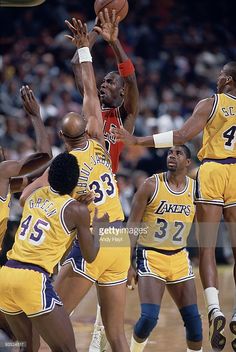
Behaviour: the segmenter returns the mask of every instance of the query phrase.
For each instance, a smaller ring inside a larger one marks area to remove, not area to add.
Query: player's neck
[[[177,172],[179,173],[173,171],[173,172],[168,171],[167,174],[167,181],[170,187],[177,191],[180,191],[185,187],[186,183],[186,174],[185,172],[181,173]]]
[[[78,140],[74,141],[69,140],[71,141],[68,144],[67,142],[67,147],[68,151],[70,151],[77,148],[81,148],[81,149],[85,147],[87,144],[87,138],[85,137],[82,138]]]
[[[223,93],[228,94],[229,94],[236,97],[236,88],[228,87],[226,86],[224,90],[223,89]]]

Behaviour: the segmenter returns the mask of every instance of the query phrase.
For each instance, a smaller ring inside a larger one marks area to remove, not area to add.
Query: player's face
[[[218,78],[217,83],[217,91],[218,93],[222,93],[224,90],[226,83],[227,85],[227,80],[229,76],[228,74],[227,76],[225,69],[225,65],[224,67],[221,71]]]
[[[100,87],[99,93],[100,97],[100,101],[102,105],[103,104],[108,107],[116,107],[119,103],[121,99],[121,92],[122,88],[121,88],[118,75],[114,73],[108,73],[104,78]]]
[[[190,164],[190,160],[188,159],[187,158],[183,148],[177,146],[170,149],[169,148],[167,159],[167,169],[170,171],[183,171],[181,170],[188,168],[186,167]]]

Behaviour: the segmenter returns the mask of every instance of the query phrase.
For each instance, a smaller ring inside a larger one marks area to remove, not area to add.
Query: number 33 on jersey
[[[91,222],[93,219],[95,207],[98,207],[98,217],[102,216],[107,212],[109,215],[109,221],[111,222],[124,219],[122,208],[119,199],[117,185],[111,167],[111,160],[110,156],[100,143],[90,138],[84,148],[77,148],[69,152],[77,158],[80,169],[80,175],[77,186],[74,191],[73,198],[77,199],[82,195],[89,191],[94,191],[95,195],[94,201],[88,206],[91,213]]]

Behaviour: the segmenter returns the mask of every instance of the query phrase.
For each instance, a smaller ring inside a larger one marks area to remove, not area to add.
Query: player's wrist
[[[120,76],[125,78],[126,77],[130,76],[131,75],[135,72],[135,69],[133,64],[131,60],[131,59],[128,58],[128,59],[123,62],[119,63],[118,65],[118,69]]]
[[[172,147],[173,145],[173,131],[169,131],[167,132],[156,134],[154,134],[153,137],[155,148],[163,148]]]
[[[80,64],[84,62],[92,62],[92,58],[89,47],[87,46],[83,46],[85,47],[78,48],[77,50],[79,58],[79,60]]]

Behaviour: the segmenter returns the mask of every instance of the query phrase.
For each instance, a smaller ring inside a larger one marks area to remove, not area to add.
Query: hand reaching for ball
[[[72,41],[72,42],[77,48],[88,47],[89,45],[89,40],[87,28],[87,25],[82,23],[80,20],[76,20],[75,18],[72,18],[72,23],[68,22],[70,21],[65,20],[65,22],[71,31],[73,35],[74,36],[66,35],[64,36],[68,38],[68,39]]]
[[[104,11],[99,13],[98,17],[100,21],[100,26],[95,26],[94,29],[97,32],[103,37],[103,39],[109,43],[114,43],[118,38],[118,34],[119,30],[118,29],[118,25],[120,21],[120,17],[118,15],[116,18],[116,10],[112,10],[112,13],[110,17],[109,14],[107,7],[106,9],[105,7]]]

